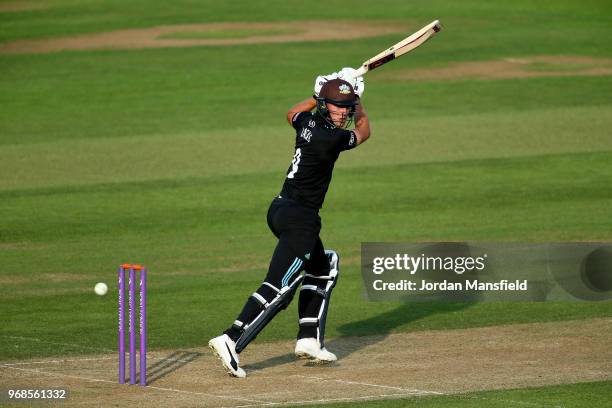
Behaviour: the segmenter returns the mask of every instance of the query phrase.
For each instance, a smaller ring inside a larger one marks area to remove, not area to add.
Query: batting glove
[[[330,80],[339,78],[338,77],[338,73],[335,72],[331,74],[318,76],[315,81],[314,89],[314,93],[317,98],[324,83]]]
[[[355,94],[361,98],[365,88],[364,80],[362,76],[355,77],[357,70],[349,67],[346,67],[338,72],[338,78],[343,80],[349,83],[354,88]]]

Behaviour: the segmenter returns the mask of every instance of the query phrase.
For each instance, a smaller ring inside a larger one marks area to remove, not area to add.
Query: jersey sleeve
[[[357,146],[357,138],[355,132],[352,130],[342,130],[340,137],[340,151],[348,150],[352,149]]]
[[[311,112],[299,112],[295,114],[294,115],[292,119],[292,126],[297,130],[304,126],[305,122],[309,119],[313,117]]]

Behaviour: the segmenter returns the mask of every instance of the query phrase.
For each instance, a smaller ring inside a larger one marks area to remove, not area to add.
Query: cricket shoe
[[[321,364],[331,363],[337,361],[337,358],[335,354],[327,350],[325,347],[321,348],[318,342],[315,338],[302,338],[297,341],[295,349],[295,355],[301,359],[308,359],[313,360],[314,363]]]
[[[214,353],[221,361],[228,374],[235,377],[242,378],[246,378],[246,373],[243,369],[239,367],[239,357],[235,350],[235,343],[228,335],[224,334],[210,340],[208,344],[211,349]]]
[[[337,274],[339,271],[339,255],[333,250],[325,250],[325,253],[328,259],[328,260],[330,267],[330,272],[334,272]]]

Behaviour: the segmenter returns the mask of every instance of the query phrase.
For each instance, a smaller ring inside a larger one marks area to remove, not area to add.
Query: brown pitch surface
[[[241,362],[249,375],[245,380],[228,377],[207,347],[185,350],[154,351],[149,354],[149,388],[116,384],[117,355],[94,355],[62,359],[49,359],[0,363],[1,384],[24,388],[69,387],[71,396],[63,406],[134,406],[221,407],[256,406],[415,397],[426,395],[462,393],[471,391],[516,388],[612,379],[612,318],[587,320],[403,333],[376,336],[335,338],[328,341],[328,348],[338,354],[339,362],[328,366],[313,366],[303,360],[295,360],[292,354],[293,342],[253,343],[241,356]]]

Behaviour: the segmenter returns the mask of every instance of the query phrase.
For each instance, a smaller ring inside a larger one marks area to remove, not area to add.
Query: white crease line
[[[364,385],[366,386],[382,388],[398,390],[406,392],[412,392],[421,394],[443,395],[443,393],[434,391],[430,391],[414,389],[409,389],[401,387],[393,386],[382,385],[367,383],[351,381],[344,380],[338,379],[313,376],[297,375],[292,375],[295,377],[300,377],[310,379],[314,379],[322,381],[332,381],[349,384],[358,385]]]
[[[110,360],[115,358],[113,357],[101,357],[99,358],[92,358],[70,359],[57,360],[35,361],[28,362],[12,363],[0,363],[0,365],[8,367],[16,366],[20,365],[43,364],[49,363],[52,364],[62,363],[69,362],[92,361]]]
[[[253,402],[262,405],[266,405],[275,404],[275,403],[266,401],[256,400],[233,396],[217,395],[199,392],[181,390],[154,386],[145,386],[147,387],[142,387],[144,391],[148,388],[162,391],[166,391],[211,397],[222,399],[230,399],[240,401]],[[59,373],[46,372],[39,369],[28,369],[4,365],[5,368],[16,370],[39,374],[42,374],[51,376],[71,378],[93,382],[98,382],[114,384],[119,384],[114,381],[79,376]]]
[[[530,61],[526,59],[512,58],[505,58],[504,60],[508,62],[515,63],[523,64],[527,64],[531,62]]]
[[[108,380],[91,378],[65,374],[59,373],[54,373],[43,371],[39,369],[29,369],[11,366],[5,365],[1,365],[4,367],[15,370],[53,376],[72,378],[89,381],[93,382],[97,382],[110,383],[115,384],[115,382]]]
[[[323,399],[309,400],[288,401],[280,402],[271,402],[260,404],[253,404],[233,406],[225,406],[222,408],[239,408],[258,407],[276,405],[298,405],[316,403],[324,403],[342,401],[355,401],[373,399],[380,399],[390,397],[407,396],[411,396],[428,395],[427,392],[421,394],[415,393],[404,393],[384,394],[372,395],[357,397],[344,397]]]
[[[221,408],[250,408],[277,405],[297,405],[315,403],[324,403],[338,401],[353,401],[373,399],[372,400],[391,397],[416,396],[421,396],[430,395],[430,393],[426,391],[422,393],[405,393],[385,394],[373,395],[358,397],[344,397],[324,399],[295,401],[277,402],[272,402],[260,404],[254,404],[231,406],[225,406]],[[544,408],[561,408],[560,406],[554,405],[545,405],[525,401],[491,398],[463,395],[472,399],[504,402],[513,404],[534,406]],[[456,394],[450,396],[462,396],[462,394]],[[441,393],[436,393],[440,395],[448,395]]]
[[[260,404],[266,405],[275,403],[270,402],[239,397],[226,396],[222,395],[216,395],[198,392],[181,390],[169,388],[153,386],[148,386],[145,388],[150,388],[158,390],[175,392],[178,393],[183,393],[196,395],[200,395],[218,398],[223,399],[230,399],[249,402],[254,402]]]
[[[114,351],[109,349],[103,348],[95,347],[80,345],[81,344],[66,343],[54,342],[32,337],[12,336],[1,336],[4,338],[29,341],[38,342],[46,344],[50,344],[66,346],[92,350],[108,352],[112,352]]]
[[[56,360],[36,361],[13,363],[8,363],[0,362],[0,365],[7,366],[27,365],[36,364],[44,364],[48,363],[53,364],[69,362],[91,361],[95,361],[110,360],[115,359],[115,357],[100,357],[98,358],[90,358],[68,359]],[[147,356],[148,360],[160,360],[164,362],[182,362],[189,363],[194,360],[186,360],[174,358],[161,357]]]

